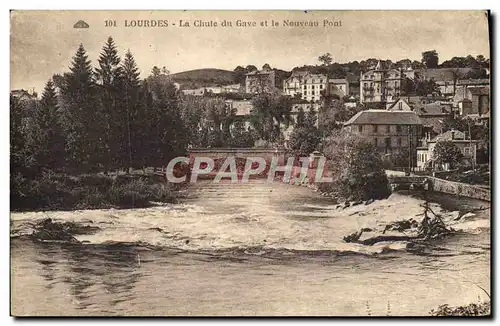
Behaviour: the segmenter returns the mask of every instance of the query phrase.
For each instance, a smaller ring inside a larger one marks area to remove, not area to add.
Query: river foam
[[[419,222],[422,218],[422,200],[396,193],[384,200],[379,200],[367,205],[362,204],[344,209],[340,208],[306,188],[280,184],[213,185],[208,184],[192,188],[183,203],[164,205],[150,208],[121,210],[117,209],[11,213],[12,235],[29,234],[34,222],[49,217],[56,221],[68,221],[98,226],[101,230],[93,234],[75,236],[80,242],[89,244],[122,243],[143,243],[158,247],[166,247],[192,251],[214,251],[253,248],[261,248],[263,253],[269,250],[350,252],[370,255],[393,250],[402,250],[406,248],[406,242],[383,242],[370,246],[344,242],[343,237],[362,228],[367,228],[382,231],[386,224],[398,220],[413,218]],[[489,228],[490,223],[488,212],[460,216],[458,211],[446,212],[437,204],[430,204],[433,211],[442,216],[445,222],[456,230],[473,233]],[[252,249],[248,254],[255,254],[259,252]]]

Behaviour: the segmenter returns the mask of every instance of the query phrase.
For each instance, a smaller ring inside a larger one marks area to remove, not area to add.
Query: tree
[[[250,122],[260,138],[271,143],[277,143],[281,135],[281,129],[282,125],[288,127],[292,120],[291,116],[292,102],[291,97],[283,96],[273,93],[261,93],[252,98],[253,109],[250,115]]]
[[[325,142],[325,146],[323,152],[327,159],[327,165],[333,180],[329,188],[337,193],[338,197],[355,200],[377,199],[386,198],[390,193],[388,186],[388,182],[380,155],[375,147],[370,140],[343,130],[336,130]]]
[[[301,157],[309,156],[313,151],[317,150],[321,139],[319,131],[316,125],[317,116],[312,106],[310,109],[305,115],[302,108],[300,108],[297,117],[297,122],[290,136],[289,143],[289,148],[294,155]]]
[[[233,70],[235,73],[235,80],[240,84],[245,84],[245,80],[247,71],[244,67],[240,66],[238,66]]]
[[[436,164],[449,164],[451,168],[455,167],[460,163],[463,158],[463,155],[458,147],[451,141],[445,140],[447,141],[438,141],[435,146],[433,152],[433,159]]]
[[[245,69],[246,69],[247,73],[251,72],[256,71],[258,70],[256,66],[252,65],[247,65]]]
[[[415,91],[416,95],[421,96],[425,96],[437,93],[440,93],[439,88],[434,79],[426,80],[419,78],[414,81],[415,85]]]
[[[161,69],[156,66],[155,65],[152,69],[151,74],[154,77],[158,77],[161,73]]]
[[[422,53],[422,63],[425,67],[429,69],[432,68],[438,68],[439,59],[436,50],[430,50]]]
[[[295,125],[294,127],[296,128],[300,128],[304,126],[305,124],[305,113],[303,108],[301,107],[299,107],[296,118]]]
[[[415,92],[416,88],[415,83],[413,80],[407,77],[402,81],[401,86],[401,91],[402,95],[409,96],[416,93]]]
[[[99,67],[96,70],[97,83],[100,87],[99,95],[101,103],[97,108],[97,112],[102,135],[99,147],[99,161],[103,166],[106,174],[110,168],[119,168],[124,167],[129,160],[127,153],[127,140],[126,136],[128,113],[123,108],[126,104],[124,98],[123,68],[120,64],[120,58],[116,46],[112,37],[109,37],[103,47],[98,60]]]
[[[146,80],[147,89],[151,94],[152,104],[147,110],[147,123],[149,130],[146,139],[149,152],[149,163],[155,167],[165,166],[170,159],[185,153],[189,141],[182,118],[180,107],[181,98],[175,86],[169,76],[157,70],[153,68],[152,74]]]
[[[251,131],[245,129],[245,125],[244,121],[238,120],[233,124],[233,127],[231,131],[232,137],[232,141],[231,145],[235,147],[253,147],[254,143],[254,139],[253,135]]]
[[[333,60],[332,55],[330,53],[326,53],[318,57],[318,61],[320,61],[322,65],[327,66],[331,64]]]
[[[124,92],[125,112],[124,111],[126,127],[125,129],[126,133],[123,137],[126,142],[126,159],[123,161],[128,162],[128,167],[142,167],[138,156],[145,154],[140,152],[142,148],[140,139],[142,134],[144,133],[144,129],[148,128],[145,120],[140,118],[145,116],[144,113],[138,112],[142,107],[139,102],[140,86],[139,71],[134,58],[130,50],[127,50],[121,67],[123,72],[123,81],[122,88]]]
[[[262,70],[272,70],[271,66],[267,63],[266,63],[262,66]]]
[[[81,44],[73,58],[69,73],[64,74],[60,92],[62,105],[61,109],[63,130],[66,136],[66,150],[69,166],[71,168],[83,172],[88,172],[97,166],[96,155],[100,150],[102,130],[100,127],[101,123],[99,116],[96,113],[96,109],[100,104],[97,96],[98,92],[95,84],[94,73],[83,44]]]
[[[23,120],[25,120],[25,109],[23,103],[18,98],[11,95],[10,98],[10,129],[9,127],[10,135],[10,165],[11,175],[18,173],[22,173],[28,163],[26,157],[26,151],[25,153],[26,145],[25,137],[26,131],[25,124]]]
[[[39,170],[43,168],[55,170],[61,169],[64,165],[65,153],[64,148],[65,144],[64,137],[59,115],[57,98],[53,82],[50,79],[46,84],[40,101],[36,106],[30,121],[30,127],[27,134],[27,148],[35,163]]]
[[[488,78],[487,74],[485,69],[481,68],[476,68],[466,73],[465,78],[468,79],[484,79]]]
[[[396,62],[396,67],[401,69],[405,69],[411,67],[412,61],[409,59],[404,59]]]

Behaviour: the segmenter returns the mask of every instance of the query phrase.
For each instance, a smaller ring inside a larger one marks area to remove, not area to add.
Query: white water
[[[281,184],[249,184],[229,185],[207,183],[190,190],[189,198],[182,203],[144,209],[122,210],[111,209],[57,212],[12,213],[13,229],[23,230],[25,223],[49,217],[57,221],[67,221],[80,222],[98,226],[102,230],[93,235],[78,235],[77,239],[86,243],[100,244],[112,241],[119,242],[141,242],[156,246],[173,247],[188,250],[213,250],[235,248],[258,247],[273,249],[348,251],[366,253],[379,253],[385,248],[398,249],[406,247],[404,243],[381,243],[371,246],[343,242],[343,237],[362,228],[370,228],[382,231],[387,223],[398,220],[412,218],[418,221],[422,219],[422,200],[394,193],[389,199],[376,201],[369,205],[358,205],[344,209],[311,195],[311,189]],[[432,211],[442,215],[445,222],[455,229],[476,233],[490,226],[488,217],[478,218],[473,216],[456,221],[459,212],[445,212],[436,204],[431,204]]]
[[[366,227],[380,230],[387,222],[408,218],[421,219],[421,200],[395,193],[388,199],[340,210],[307,188],[280,184],[213,185],[203,184],[186,190],[187,197],[179,204],[145,209],[15,213],[11,215],[11,234],[31,233],[30,227],[36,220],[50,217],[56,220],[80,222],[101,227],[97,234],[76,236],[79,240],[89,242],[83,245],[66,245],[12,240],[12,314],[25,316],[48,315],[249,315],[421,315],[425,316],[440,304],[461,305],[488,298],[475,283],[490,291],[490,263],[489,212],[485,210],[460,218],[459,212],[445,212],[436,204],[431,205],[434,212],[442,214],[446,222],[465,234],[438,241],[431,252],[421,255],[406,253],[404,243],[383,243],[373,246],[343,243],[343,236]],[[139,242],[159,246],[158,250],[150,250],[143,247],[116,247],[94,246],[109,242]],[[370,255],[341,255],[356,252]],[[399,250],[387,253],[383,248]]]

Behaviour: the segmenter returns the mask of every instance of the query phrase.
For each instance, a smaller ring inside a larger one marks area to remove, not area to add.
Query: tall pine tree
[[[99,118],[99,125],[101,129],[103,137],[99,145],[100,160],[106,173],[110,169],[115,169],[124,167],[127,154],[126,138],[124,137],[126,133],[126,114],[124,108],[125,104],[123,96],[123,71],[117,49],[113,39],[110,36],[104,45],[98,59],[99,66],[96,70],[97,81],[99,86],[99,92],[100,104],[97,111]]]
[[[36,106],[31,119],[30,127],[27,139],[28,139],[27,147],[38,168],[57,170],[61,169],[64,165],[65,153],[64,147],[65,143],[58,106],[58,100],[53,82],[50,79],[46,84],[40,101]]]
[[[125,120],[126,126],[124,138],[126,141],[126,159],[128,167],[143,167],[138,157],[141,153],[141,135],[147,127],[144,116],[139,110],[145,107],[139,105],[140,86],[139,71],[132,53],[128,50],[125,55],[122,65],[123,75],[123,86],[125,105]]]
[[[64,104],[61,108],[63,128],[66,136],[66,150],[69,167],[80,172],[87,172],[97,167],[96,154],[98,150],[101,139],[101,135],[98,122],[100,121],[96,113],[97,102],[94,74],[91,64],[83,44],[81,44],[73,58],[69,73],[64,74],[63,78],[60,82],[61,99]]]

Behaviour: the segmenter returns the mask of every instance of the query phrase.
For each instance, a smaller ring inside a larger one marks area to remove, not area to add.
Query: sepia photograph
[[[44,10],[10,10],[10,314],[14,317],[124,316],[149,317],[452,317],[492,317],[491,233],[491,12],[485,10]]]

